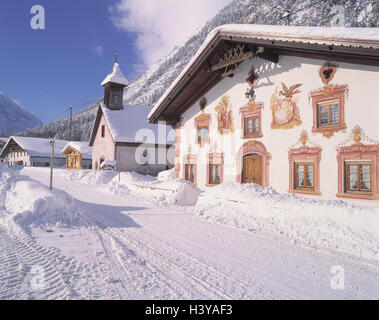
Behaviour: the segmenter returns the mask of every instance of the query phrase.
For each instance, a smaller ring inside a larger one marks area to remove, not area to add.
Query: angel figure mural
[[[275,89],[275,91],[271,99],[271,108],[273,117],[271,127],[273,129],[290,129],[294,127],[302,124],[300,116],[300,112],[298,106],[298,98],[293,96],[301,92],[298,88],[303,84],[297,84],[293,85],[288,88],[284,83],[280,83],[282,84],[282,90],[278,85]]]
[[[221,135],[222,134],[226,134],[232,132],[234,132],[233,117],[229,97],[230,96],[226,95],[221,98],[221,100],[216,107],[215,110],[217,113],[218,125],[218,129]]]

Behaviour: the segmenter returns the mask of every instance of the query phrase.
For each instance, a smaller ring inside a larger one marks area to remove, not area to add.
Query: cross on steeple
[[[116,50],[115,53],[114,62],[117,63],[118,54]]]

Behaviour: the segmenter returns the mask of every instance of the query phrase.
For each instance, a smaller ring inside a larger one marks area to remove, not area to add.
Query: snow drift
[[[340,251],[369,259],[379,260],[379,208],[371,208],[350,204],[340,200],[323,200],[313,199],[293,194],[281,194],[270,188],[266,188],[253,184],[224,183],[204,192],[195,208],[195,213],[209,220],[252,231],[259,231],[278,234],[288,237],[295,243],[332,250]]]
[[[87,225],[87,221],[76,200],[65,192],[60,190],[54,190],[50,191],[47,187],[38,182],[31,180],[24,176],[20,175],[18,171],[12,170],[0,164],[0,196],[1,206],[0,208],[2,217],[13,219],[19,226],[26,227],[61,226],[76,226]]]
[[[181,179],[173,179],[173,170],[169,170],[159,173],[158,178],[147,175],[142,175],[135,172],[123,172],[119,173],[115,171],[103,171],[81,170],[76,171],[56,170],[56,174],[68,180],[76,181],[82,184],[89,185],[96,185],[107,191],[121,195],[125,195],[133,193],[145,200],[154,202],[158,205],[175,204],[186,206],[196,205],[199,195],[203,192],[191,183]]]
[[[34,181],[18,181],[7,193],[5,203],[5,210],[12,215],[15,222],[21,226],[26,227],[59,226],[77,226],[86,225],[79,207],[74,199],[65,192],[58,190],[54,190],[50,191],[46,186]]]
[[[151,201],[154,201],[157,205],[172,204],[177,204],[185,206],[195,205],[201,192],[198,188],[191,183],[181,179],[169,179],[170,173],[165,172],[158,177],[158,179],[154,177],[141,175],[134,172],[123,172],[113,178],[108,187],[110,191],[120,194],[134,192],[140,196]]]

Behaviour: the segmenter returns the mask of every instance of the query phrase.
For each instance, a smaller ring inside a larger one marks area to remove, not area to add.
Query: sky
[[[77,0],[55,1],[47,0],[0,0],[0,90],[13,99],[44,122],[48,122],[63,117],[62,112],[70,106],[74,105],[74,113],[85,107],[90,102],[103,96],[103,89],[100,84],[107,74],[111,71],[114,59],[114,52],[118,51],[118,61],[124,74],[131,82],[150,65],[166,55],[177,45],[182,43],[194,32],[200,28],[220,10],[233,0],[193,0],[189,1],[171,0]],[[44,8],[45,29],[33,29],[35,22],[41,26],[41,20],[37,20],[37,12],[30,13],[34,5],[40,5]]]

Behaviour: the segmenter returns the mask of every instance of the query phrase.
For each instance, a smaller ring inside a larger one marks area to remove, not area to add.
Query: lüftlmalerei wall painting
[[[233,116],[231,108],[230,99],[228,95],[226,95],[221,98],[221,100],[216,107],[215,110],[217,113],[218,127],[218,131],[222,134],[227,134],[233,132],[234,132]]]
[[[294,127],[302,124],[300,116],[300,112],[298,106],[298,98],[293,96],[301,92],[298,88],[303,84],[297,84],[293,85],[288,88],[283,82],[282,84],[282,89],[278,86],[276,87],[271,99],[271,108],[273,117],[271,127],[273,129],[290,129]]]

